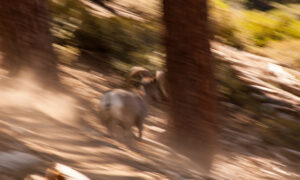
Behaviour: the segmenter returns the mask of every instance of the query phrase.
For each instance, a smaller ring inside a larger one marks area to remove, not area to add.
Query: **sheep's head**
[[[142,67],[134,67],[129,70],[129,71],[127,79],[128,84],[130,84],[130,83],[134,77],[140,77],[139,81],[140,81],[141,88],[145,93],[147,96],[147,98],[157,101],[163,100],[164,96],[162,89],[161,91],[162,83],[164,83],[165,82],[160,82],[161,80],[161,78],[157,78],[157,75],[155,76],[148,70]]]
[[[149,98],[153,99],[153,100],[157,101],[161,100],[160,93],[160,91],[159,91],[157,82],[156,78],[142,78],[141,83],[142,87]]]

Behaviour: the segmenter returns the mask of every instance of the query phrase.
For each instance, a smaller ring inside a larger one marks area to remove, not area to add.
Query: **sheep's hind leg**
[[[109,135],[111,138],[116,138],[115,131],[115,129],[117,125],[116,121],[112,119],[110,119],[107,126]]]
[[[136,125],[139,131],[139,136],[138,137],[140,141],[142,138],[143,125],[143,121],[142,121],[138,119],[137,121],[136,119]]]

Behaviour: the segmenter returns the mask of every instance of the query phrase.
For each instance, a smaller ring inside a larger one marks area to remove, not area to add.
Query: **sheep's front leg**
[[[117,124],[116,120],[112,119],[110,119],[108,123],[108,130],[111,137],[114,138],[116,137],[115,133],[115,129],[117,125]]]
[[[137,127],[139,131],[139,135],[138,137],[141,141],[142,137],[143,125],[143,121],[142,120],[138,120],[140,121],[137,121]]]

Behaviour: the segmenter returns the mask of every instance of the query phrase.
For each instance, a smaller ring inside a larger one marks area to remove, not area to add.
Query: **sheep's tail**
[[[109,95],[104,95],[100,101],[100,106],[105,110],[109,110],[110,109],[112,105],[111,98]]]

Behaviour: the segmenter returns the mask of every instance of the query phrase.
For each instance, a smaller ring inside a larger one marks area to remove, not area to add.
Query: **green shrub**
[[[300,21],[294,20],[292,21],[285,27],[283,31],[284,31],[284,33],[291,37],[298,39],[300,38]]]
[[[234,22],[234,18],[233,9],[227,4],[224,1],[220,0],[211,0],[209,4],[209,15],[210,25],[212,32],[216,37],[216,38],[221,40],[225,43],[232,46],[239,48],[243,47],[242,46],[241,42],[236,36],[237,29],[236,28]]]
[[[258,129],[261,133],[264,140],[269,143],[272,144],[284,146],[298,150],[300,150],[300,122],[296,120],[291,120],[276,118],[271,118],[273,119],[267,118],[263,118],[259,124],[258,122]]]
[[[52,26],[51,30],[55,39],[55,43],[63,45],[68,44],[69,40],[73,38],[74,38],[73,33],[78,27],[82,21],[83,14],[87,13],[87,12],[80,1],[76,0],[63,0],[57,1],[53,0],[49,0],[50,11],[52,16]]]
[[[98,18],[90,17],[86,17],[83,22],[80,26],[74,33],[75,37],[74,42],[77,47],[84,50],[96,52],[127,62],[131,62],[137,60],[141,60],[146,61],[142,55],[152,52],[160,43],[160,34],[158,28],[151,24],[150,23],[142,22],[136,20],[123,17]]]
[[[258,46],[264,46],[268,44],[271,40],[275,41],[280,40],[287,38],[299,38],[299,29],[300,31],[299,25],[300,21],[296,20],[293,16],[278,10],[268,12],[252,11],[245,11],[244,17],[240,25],[248,39],[248,40]]]
[[[242,48],[246,46],[257,46],[262,47],[268,45],[270,41],[278,41],[286,39],[296,39],[300,37],[300,22],[295,15],[282,10],[276,9],[269,11],[264,12],[255,10],[247,10],[235,9],[231,7],[222,0],[211,0],[209,4],[209,11],[211,27],[212,31],[215,36],[215,38],[220,40],[227,44],[238,48]]]
[[[51,3],[52,14],[54,22],[52,27],[52,31],[55,37],[55,43],[64,46],[72,46],[79,49],[82,52],[81,55],[93,54],[93,57],[101,57],[92,59],[92,55],[88,57],[89,61],[102,61],[108,63],[111,59],[120,60],[128,63],[145,64],[149,63],[149,54],[153,54],[154,51],[162,51],[161,34],[160,26],[157,22],[141,21],[124,17],[97,17],[87,10],[84,4],[77,0],[64,0],[58,1],[52,0]],[[87,59],[85,56],[80,59]]]
[[[274,31],[278,25],[279,22],[273,17],[267,16],[264,12],[252,11],[246,11],[244,20],[242,24],[246,30],[246,32],[250,40],[251,38],[255,45],[261,46],[265,46],[270,39],[278,39],[282,38],[279,34]]]

